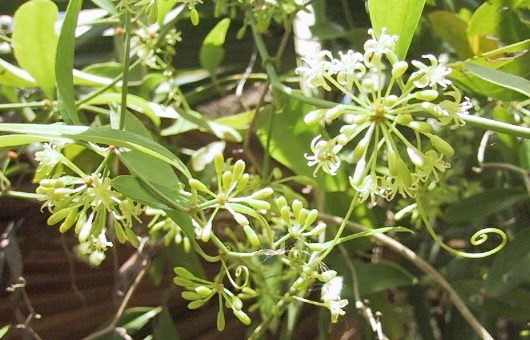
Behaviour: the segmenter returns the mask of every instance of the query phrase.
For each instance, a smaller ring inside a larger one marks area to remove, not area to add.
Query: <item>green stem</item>
[[[53,102],[45,101],[38,101],[36,102],[18,103],[0,104],[0,111],[5,110],[17,109],[24,108],[31,108],[44,107],[48,105],[53,104]]]
[[[40,195],[33,193],[24,192],[18,191],[8,190],[1,193],[0,192],[0,196],[4,196],[6,197],[23,199],[32,200],[37,200],[41,196]]]
[[[130,58],[131,32],[132,28],[131,19],[129,11],[125,11],[125,47],[124,51],[123,72],[122,90],[120,114],[119,119],[118,126],[120,130],[123,130],[125,121],[127,99],[128,85],[129,76]]]

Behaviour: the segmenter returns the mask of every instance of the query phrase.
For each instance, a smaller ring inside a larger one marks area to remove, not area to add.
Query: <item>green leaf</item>
[[[34,87],[37,85],[34,78],[30,74],[24,70],[17,67],[7,62],[0,58],[0,84],[5,85],[17,87]]]
[[[13,134],[11,135],[4,135],[0,136],[0,149],[5,148],[19,146],[29,144],[36,142],[43,142],[47,140],[47,138],[43,137],[27,135]]]
[[[151,120],[156,126],[160,126],[160,117],[166,117],[167,115],[168,108],[158,104],[150,102],[141,97],[131,94],[127,94],[127,107],[132,110],[143,114]],[[94,105],[108,105],[112,104],[121,105],[121,93],[103,93],[93,98],[87,102],[87,104]],[[174,116],[174,113],[170,113],[170,116]]]
[[[494,189],[479,193],[459,201],[450,206],[446,212],[446,217],[449,222],[454,223],[463,223],[467,222],[478,223],[484,221],[486,217],[508,208],[517,203],[527,199],[527,193],[520,190],[499,188],[501,189]]]
[[[55,63],[57,43],[58,39],[54,27],[58,13],[58,8],[51,0],[32,0],[19,7],[14,16],[13,42],[14,46],[14,53],[19,65],[33,76],[41,87],[48,98],[55,98]]]
[[[403,268],[391,262],[385,261],[380,261],[376,263],[368,263],[356,262],[355,267],[357,272],[358,282],[360,293],[363,296],[388,289],[403,286],[416,284],[418,280],[411,274]]]
[[[151,156],[173,166],[187,177],[192,177],[184,163],[170,151],[161,145],[148,138],[128,131],[124,131],[103,127],[90,128],[85,126],[68,126],[56,124],[50,125],[28,124],[9,124],[0,124],[0,131],[6,132],[27,134],[35,136],[47,137],[49,139],[54,139],[58,137],[65,138],[69,138],[74,140],[85,141],[134,149]]]
[[[485,2],[474,12],[469,22],[468,35],[487,36],[496,36],[506,43],[513,43],[525,39],[530,38],[530,28],[520,21],[517,11],[513,8],[511,8],[506,0],[494,0]]]
[[[473,53],[466,34],[467,26],[467,22],[462,19],[452,12],[444,11],[436,11],[429,13],[428,17],[436,34],[451,46],[460,58],[467,58],[473,55]]]
[[[223,47],[228,29],[231,21],[228,17],[220,21],[208,34],[202,44],[199,55],[200,64],[204,68],[208,70],[210,74],[214,74],[224,58],[225,51]]]
[[[530,81],[521,77],[504,72],[494,69],[482,66],[468,62],[463,63],[464,68],[476,76],[491,83],[516,91],[530,98]]]
[[[490,296],[496,297],[507,293],[516,287],[530,276],[530,229],[524,229],[515,235],[512,240],[494,259],[484,283],[484,287]]]
[[[156,316],[162,311],[162,307],[134,307],[126,310],[118,325],[126,329],[128,334],[134,334],[141,329],[152,319]]]
[[[115,177],[112,181],[112,187],[114,188],[126,196],[147,206],[154,208],[166,210],[172,209],[162,197],[152,189],[153,188],[174,202],[182,206],[189,206],[189,200],[183,191],[179,191],[175,188],[166,187],[149,182],[150,187],[135,176],[125,175]]]
[[[77,111],[75,103],[75,99],[73,75],[75,50],[75,32],[79,13],[82,7],[83,0],[71,0],[68,5],[66,13],[58,40],[56,57],[55,70],[57,78],[57,84],[59,104],[59,109],[65,122],[72,124],[80,124],[81,120]]]
[[[180,116],[189,122],[195,124],[202,129],[210,132],[220,139],[237,142],[241,142],[242,140],[241,134],[233,128],[210,119],[202,114],[196,111],[177,108],[176,110]],[[173,125],[161,131],[161,135],[166,136],[181,133],[182,123],[178,120]]]
[[[396,50],[397,54],[400,59],[404,59],[406,56],[425,4],[425,0],[369,0],[368,5],[371,23],[373,28],[377,34],[380,34],[382,28],[386,27],[389,34],[399,35],[399,39],[397,43]]]

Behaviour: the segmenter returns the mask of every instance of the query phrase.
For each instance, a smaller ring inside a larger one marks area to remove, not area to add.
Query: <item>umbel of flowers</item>
[[[384,28],[378,38],[370,28],[369,33],[371,37],[364,45],[364,53],[352,51],[340,52],[337,59],[328,50],[302,60],[308,65],[296,69],[297,73],[303,77],[306,86],[330,91],[334,88],[342,92],[348,104],[340,104],[330,109],[318,109],[307,114],[304,121],[308,124],[330,124],[340,120],[339,134],[328,140],[317,135],[311,143],[312,154],[306,154],[309,166],[316,166],[315,175],[320,169],[334,176],[341,166],[341,153],[347,144],[353,144],[348,159],[356,164],[350,179],[351,186],[358,191],[360,200],[364,201],[368,199],[373,203],[379,196],[390,201],[398,194],[404,197],[414,197],[421,183],[437,182],[440,174],[450,167],[447,158],[453,156],[454,150],[448,143],[436,134],[438,127],[452,123],[462,125],[461,115],[467,114],[472,105],[446,77],[451,71],[445,64],[445,59],[425,54],[422,61],[413,60],[410,64],[398,58],[395,48],[398,37],[387,34]]]

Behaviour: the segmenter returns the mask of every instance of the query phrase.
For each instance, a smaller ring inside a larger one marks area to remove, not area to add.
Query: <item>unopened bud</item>
[[[417,131],[425,134],[426,133],[430,133],[432,130],[432,126],[428,122],[420,121],[412,121],[407,125],[411,128]]]
[[[329,110],[325,113],[325,118],[328,120],[333,120],[339,117],[339,116],[343,114],[344,110],[345,110],[344,105],[338,105],[333,108]]]
[[[382,102],[384,106],[391,106],[395,104],[397,102],[398,98],[396,95],[390,95],[385,97],[384,97]]]
[[[294,216],[298,216],[298,215],[303,207],[303,205],[301,201],[297,199],[295,199],[292,204],[292,211],[293,209]]]
[[[436,135],[430,135],[429,137],[432,145],[439,151],[445,155],[449,157],[453,156],[454,154],[454,150],[452,146],[443,139]]]
[[[392,76],[395,78],[401,77],[406,71],[408,67],[408,63],[404,61],[399,61],[394,64],[392,68]]]
[[[252,194],[251,197],[255,199],[264,199],[270,197],[273,193],[274,192],[272,188],[268,187],[266,188],[264,188],[257,191]]]
[[[399,124],[402,125],[408,125],[413,119],[413,118],[410,114],[406,113],[402,114],[400,114],[396,117],[395,121]]]
[[[423,90],[415,93],[415,97],[419,100],[426,101],[431,101],[435,100],[438,96],[439,95],[437,91],[435,90]]]
[[[233,167],[232,181],[234,181],[239,180],[239,179],[242,175],[245,169],[246,164],[245,163],[243,160],[237,160]]]
[[[189,182],[190,187],[194,189],[199,191],[206,192],[208,191],[207,187],[201,181],[194,179],[190,179]]]
[[[245,225],[243,228],[243,230],[248,240],[253,247],[261,247],[261,244],[257,235],[253,228],[249,225]]]
[[[320,122],[326,113],[326,110],[324,109],[319,109],[311,111],[304,117],[304,120],[305,124],[310,125]]]
[[[246,313],[239,309],[240,310],[233,310],[234,315],[245,325],[247,326],[251,324],[251,320],[249,316]]]
[[[211,295],[213,290],[205,286],[200,285],[202,286],[198,286],[194,289],[196,293],[202,297],[207,297]]]
[[[63,233],[70,229],[75,222],[77,218],[77,213],[78,213],[77,209],[71,209],[68,215],[61,225],[60,224],[59,230],[62,234]]]

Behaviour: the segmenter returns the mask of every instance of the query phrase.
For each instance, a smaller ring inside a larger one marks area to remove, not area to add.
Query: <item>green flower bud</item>
[[[280,209],[287,205],[287,202],[285,198],[286,197],[280,196],[275,201],[276,206]]]
[[[195,278],[195,275],[190,272],[190,271],[183,267],[175,267],[174,269],[174,273],[180,277],[183,278],[191,279]]]
[[[310,125],[320,122],[324,116],[326,112],[326,109],[319,109],[311,111],[304,117],[304,120],[305,124]]]
[[[264,199],[270,197],[273,193],[274,192],[272,188],[268,187],[267,187],[254,192],[251,196],[252,198],[257,199]]]
[[[212,289],[209,288],[205,286],[200,285],[202,286],[198,286],[195,288],[195,292],[202,297],[206,297],[210,296],[213,292]]]
[[[224,158],[222,153],[219,153],[215,155],[214,159],[214,163],[216,171],[216,173],[220,174],[223,172],[224,168]]]
[[[227,192],[232,184],[232,173],[231,171],[227,171],[222,174],[222,190],[225,192]]]
[[[217,313],[217,327],[218,331],[223,331],[225,327],[225,320],[224,311],[220,308]]]
[[[247,314],[241,310],[233,310],[234,315],[245,325],[247,326],[251,324],[251,320]]]
[[[189,291],[183,291],[181,294],[182,298],[189,301],[193,301],[202,299],[205,296],[202,296],[195,292]]]
[[[420,121],[412,121],[407,125],[411,128],[421,133],[430,133],[432,130],[432,126],[428,122]]]
[[[305,222],[309,213],[308,209],[302,208],[299,212],[296,218],[299,223],[303,225]]]
[[[249,287],[245,286],[242,289],[242,291],[244,294],[252,296],[256,296],[257,294],[255,290]]]
[[[404,161],[400,159],[398,162],[399,164],[399,169],[397,177],[399,177],[407,186],[411,186],[412,184],[412,176],[409,170]]]
[[[127,239],[125,232],[122,226],[119,222],[115,222],[114,225],[114,230],[117,238],[120,243],[125,243]]]
[[[204,185],[201,181],[194,179],[190,179],[189,182],[190,187],[198,191],[207,192],[208,190],[205,184]]]
[[[419,100],[426,101],[431,101],[435,100],[438,96],[440,94],[435,90],[424,90],[415,93],[415,97]]]
[[[73,209],[61,209],[50,216],[47,220],[47,224],[49,225],[53,225],[66,218],[68,215]]]
[[[236,181],[240,179],[240,178],[244,172],[246,164],[245,163],[243,160],[239,160],[234,164],[233,169],[232,181]]]
[[[245,174],[242,175],[237,184],[236,190],[240,191],[244,189],[247,185],[249,181],[250,177],[250,175],[245,173]]]
[[[449,157],[453,156],[455,151],[454,150],[452,146],[443,139],[436,135],[429,135],[430,140],[432,145],[440,152],[445,155]]]
[[[86,222],[87,219],[86,212],[84,209],[79,215],[79,217],[76,224],[75,231],[76,234],[79,234],[83,226]]]
[[[399,124],[402,125],[408,125],[413,119],[413,118],[410,114],[406,113],[402,114],[400,114],[396,117],[395,121]]]
[[[191,23],[195,26],[197,26],[199,23],[199,15],[198,11],[194,8],[193,7],[190,11],[190,17]]]
[[[136,235],[132,229],[133,228],[126,228],[128,227],[124,228],[125,233],[129,242],[133,247],[138,248],[140,244],[138,236]]]
[[[325,118],[328,120],[334,120],[344,113],[345,108],[344,105],[338,105],[333,108],[329,110],[325,113]]]
[[[280,210],[280,214],[283,219],[286,223],[289,223],[290,221],[290,210],[288,206],[283,206]]]
[[[312,209],[307,216],[304,225],[304,227],[308,227],[310,225],[315,222],[318,217],[318,210],[314,209]]]
[[[92,222],[93,217],[93,213],[92,213],[86,222],[82,226],[78,236],[78,239],[80,243],[87,241],[89,237],[91,234],[93,225]]]
[[[382,102],[384,106],[391,106],[395,104],[397,102],[398,98],[396,95],[390,95],[385,97],[384,97]]]
[[[357,162],[363,157],[370,142],[372,135],[371,133],[366,133],[366,135],[362,138],[354,149],[353,152],[352,157],[353,161]]]
[[[269,210],[271,207],[269,203],[265,201],[261,200],[253,199],[249,199],[247,203],[252,207],[256,209],[258,209]]]
[[[362,87],[369,91],[373,91],[375,87],[375,82],[371,79],[367,78],[362,81]]]
[[[230,302],[231,302],[232,309],[233,308],[237,310],[241,310],[243,306],[241,299],[236,296],[233,296]]]
[[[404,61],[399,61],[394,64],[392,68],[392,76],[395,78],[401,77],[406,71],[408,67],[408,63]]]
[[[262,246],[257,235],[253,228],[249,225],[248,224],[244,226],[243,225],[243,230],[247,238],[252,246],[257,248]]]
[[[320,251],[325,251],[329,246],[329,244],[325,243],[310,243],[309,242],[308,247],[311,251],[322,252]]]
[[[191,249],[191,245],[190,240],[188,237],[184,237],[183,240],[183,248],[185,253],[190,253]]]
[[[202,300],[197,300],[193,301],[188,304],[188,309],[193,310],[193,309],[197,309],[203,306],[207,301],[208,300],[204,299]]]
[[[292,211],[293,209],[294,216],[298,216],[298,215],[303,208],[303,204],[300,200],[296,199],[292,202]]]
[[[63,233],[69,230],[75,222],[77,219],[77,213],[78,213],[77,209],[71,209],[69,213],[66,218],[60,226],[59,229],[60,232]]]

